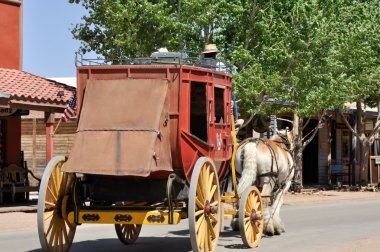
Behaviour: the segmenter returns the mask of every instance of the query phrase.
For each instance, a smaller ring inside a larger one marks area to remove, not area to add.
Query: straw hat
[[[213,53],[218,53],[219,51],[216,45],[217,44],[207,44],[205,47],[204,52],[203,50],[202,54]]]

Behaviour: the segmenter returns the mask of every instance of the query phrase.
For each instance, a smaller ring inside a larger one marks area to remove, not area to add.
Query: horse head
[[[293,128],[291,131],[287,126],[286,128],[281,130],[277,130],[277,135],[272,136],[272,140],[277,142],[281,141],[286,147],[290,152],[293,152],[295,148],[295,144],[294,139]]]

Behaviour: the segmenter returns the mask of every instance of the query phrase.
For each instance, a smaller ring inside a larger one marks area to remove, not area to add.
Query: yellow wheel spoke
[[[204,209],[204,207],[202,203],[202,202],[199,201],[197,197],[196,200],[196,205],[199,207],[197,208]]]
[[[249,201],[251,208],[256,209],[256,201],[254,195],[251,195],[248,199],[247,201]]]
[[[125,236],[126,238],[127,225],[121,225],[121,230],[124,238]]]
[[[210,219],[208,218],[206,218],[207,225],[209,233],[210,233],[212,238],[215,239],[216,237],[215,232],[211,223]]]
[[[253,204],[252,206],[249,198],[248,196],[245,206],[245,208],[249,213],[253,207]]]
[[[54,213],[54,211],[49,212],[45,213],[44,214],[44,219],[43,220],[45,221],[52,217]]]
[[[75,228],[75,226],[70,223],[66,218],[65,220],[64,220],[67,225],[70,229],[72,232]]]
[[[210,175],[210,177],[209,177],[207,182],[207,186],[206,190],[209,191],[210,191],[213,183],[214,174],[213,171]]]
[[[62,222],[60,225],[60,230],[59,230],[60,232],[59,237],[59,241],[60,251],[63,252],[63,228],[64,224]]]
[[[49,193],[52,197],[55,202],[57,201],[56,193],[55,195],[49,186],[47,186],[47,192],[49,192]]]
[[[197,185],[197,189],[196,187],[197,195],[197,199],[198,197],[200,201],[203,202],[205,201],[205,198],[202,191],[200,187],[201,187],[198,183]]]
[[[203,222],[205,218],[203,214],[196,222],[196,226],[195,229],[198,234],[199,229],[203,223]]]
[[[208,166],[207,164],[205,169],[204,166],[202,170],[201,169],[202,179],[202,184],[201,186],[204,198],[207,199],[208,197],[208,193],[209,193],[206,187],[208,184],[208,176],[209,178],[208,170]]]
[[[246,236],[249,237],[252,235],[252,229],[250,224],[249,221],[246,229]]]
[[[68,178],[67,174],[60,173],[63,175],[61,175],[60,186],[60,191],[61,195],[64,195],[67,187],[67,182]]]
[[[199,210],[195,212],[195,217],[199,216],[200,215],[205,211],[203,210]]]
[[[246,231],[250,228],[251,224],[250,221],[247,221],[244,226],[244,227]]]
[[[204,245],[206,251],[210,251],[210,249],[208,245],[209,232],[207,231],[209,231],[207,227],[207,225],[204,225],[205,230]]]
[[[202,223],[199,228],[199,231],[197,231],[197,235],[198,233],[197,237],[201,238],[199,239],[199,243],[198,244],[201,249],[204,247],[204,240],[205,236],[204,231],[205,231],[204,226],[203,220],[202,219]]]
[[[217,188],[216,184],[215,186],[214,184],[213,186],[209,195],[209,196],[208,200],[211,201],[212,197],[213,197],[215,192]]]
[[[55,167],[56,181],[58,186],[59,185],[61,184],[61,178],[62,180],[61,175],[59,164],[58,163]]]
[[[252,202],[252,204],[253,202],[252,207],[254,207],[258,201],[258,195],[255,195],[253,200]]]
[[[63,225],[63,230],[64,242],[67,243],[69,242],[69,240],[67,232],[66,224],[64,222],[63,224],[62,227]]]
[[[250,236],[251,243],[255,242],[257,236],[255,231],[253,230],[252,229],[253,235]]]
[[[50,221],[49,226],[45,233],[46,236],[46,238],[52,229],[53,228],[56,217],[57,216],[53,216],[53,217]]]
[[[218,201],[215,201],[210,204],[210,205],[215,207],[216,206],[218,205]]]
[[[58,186],[55,175],[54,176],[54,172],[52,172],[49,178],[49,180],[50,180],[56,195],[58,195]]]
[[[53,218],[52,223],[53,221],[52,226],[53,226],[52,228],[50,237],[49,242],[49,246],[52,247],[53,245],[54,238],[56,233],[56,229],[57,227],[55,221],[56,223],[55,219],[57,218]]]
[[[212,214],[209,215],[209,216],[213,221],[218,222],[218,219]]]
[[[45,207],[47,205],[53,207],[57,206],[56,205],[55,203],[49,201],[45,201]]]
[[[54,244],[54,251],[57,251],[58,247],[59,230],[59,223],[57,223],[57,228],[55,229]]]

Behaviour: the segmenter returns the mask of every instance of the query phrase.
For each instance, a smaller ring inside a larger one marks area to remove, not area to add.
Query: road
[[[257,252],[266,251],[296,252],[301,251],[380,251],[380,200],[360,200],[356,201],[347,201],[335,203],[323,203],[292,206],[283,206],[282,215],[287,229],[286,233],[280,236],[268,237],[263,237],[259,247],[253,250]],[[191,251],[187,221],[182,221],[179,225],[169,226],[143,226],[142,232],[136,244],[127,247],[118,241],[112,225],[84,225],[78,227],[73,246],[71,251],[105,251],[109,252],[118,251],[147,251],[166,252]],[[0,232],[0,251],[40,251],[37,231],[36,229],[13,232]],[[238,232],[231,232],[227,226],[225,231],[220,235],[217,251],[249,251],[243,247]]]

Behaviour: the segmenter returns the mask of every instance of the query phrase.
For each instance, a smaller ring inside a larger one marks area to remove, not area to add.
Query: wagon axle
[[[206,200],[204,207],[204,211],[205,217],[209,217],[210,214],[214,214],[217,213],[218,209],[218,207],[216,206],[212,206],[208,200]]]
[[[257,212],[255,209],[252,209],[250,216],[250,222],[251,224],[255,224],[258,220],[262,220],[262,215],[258,213]]]

